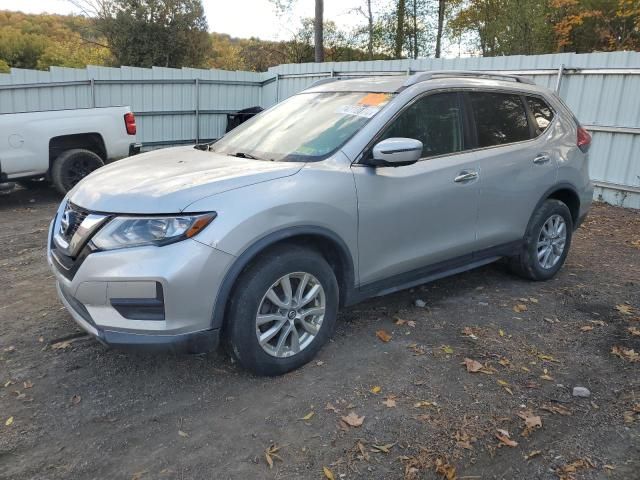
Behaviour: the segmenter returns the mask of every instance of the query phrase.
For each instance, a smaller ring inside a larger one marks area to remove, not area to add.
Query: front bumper
[[[195,353],[209,351],[216,348],[220,331],[213,328],[212,319],[216,297],[223,278],[235,257],[219,250],[190,239],[161,247],[149,246],[89,253],[71,275],[63,269],[53,256],[51,242],[52,224],[49,235],[48,262],[56,278],[59,298],[76,322],[85,330],[104,344],[148,350],[166,350]],[[157,302],[162,303],[162,315],[150,314],[148,308],[122,308],[128,303],[137,306]],[[156,291],[162,291],[161,299],[156,298]]]

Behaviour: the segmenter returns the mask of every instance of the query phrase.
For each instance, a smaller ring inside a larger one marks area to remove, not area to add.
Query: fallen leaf
[[[497,439],[504,445],[511,447],[516,447],[519,443],[511,439],[509,434],[506,430],[498,429],[497,433],[495,434]]]
[[[324,475],[327,480],[335,480],[335,478],[332,471],[327,467],[325,466],[323,466],[323,471]]]
[[[465,358],[463,364],[466,366],[467,372],[474,373],[481,371],[484,367],[485,366],[481,363],[475,360],[467,358]]]
[[[181,437],[185,438],[189,437],[189,434],[185,432],[182,430],[178,430],[178,435]]]
[[[615,308],[618,312],[623,314],[626,315],[632,315],[633,311],[633,308],[629,305],[624,304],[620,304],[615,306]]]
[[[435,464],[435,472],[440,475],[447,480],[456,480],[457,476],[455,467],[452,466],[447,460],[442,458],[437,458]]]
[[[407,325],[410,327],[414,328],[416,324],[416,322],[412,320],[408,320],[410,321],[407,321]]]
[[[606,326],[606,323],[604,321],[600,320],[589,320],[589,322],[597,326]]]
[[[499,335],[500,337],[504,337],[505,335],[505,333],[503,329],[499,329]]]
[[[328,402],[325,407],[325,410],[330,411],[334,411],[332,412],[338,413],[339,410],[332,404],[329,402]]]
[[[381,402],[389,408],[393,408],[396,407],[396,400],[392,398],[388,398]]]
[[[380,453],[389,453],[391,448],[398,442],[394,442],[394,443],[382,445],[371,445],[371,451]]]
[[[71,398],[70,402],[72,405],[76,405],[80,403],[81,401],[81,396],[77,394],[74,394]]]
[[[510,365],[510,361],[507,358],[503,357],[497,362],[501,365],[506,367]]]
[[[356,444],[356,448],[357,448],[361,456],[364,460],[369,461],[370,457],[363,444],[359,439]]]
[[[631,326],[633,327],[628,327],[628,329],[627,329],[632,336],[640,336],[640,328]]]
[[[580,331],[583,332],[587,332],[592,331],[594,327],[591,325],[587,325],[580,327]]]
[[[630,411],[624,411],[623,414],[624,423],[627,424],[633,424],[636,418],[636,412]]]
[[[636,362],[640,361],[640,355],[632,349],[628,349],[623,347],[617,346],[613,346],[611,352],[611,353],[623,359],[625,359],[631,362]]]
[[[631,246],[635,248],[639,248],[640,250],[640,239],[638,240],[634,240],[629,242]]]
[[[559,467],[556,471],[561,480],[570,480],[575,478],[572,474],[580,470],[594,467],[593,463],[588,459],[578,459],[566,465]]]
[[[381,386],[375,386],[370,389],[370,393],[377,394],[381,392]]]
[[[513,307],[513,311],[517,313],[521,313],[527,311],[528,309],[528,307],[526,305],[522,304],[517,304]]]
[[[8,426],[12,425],[14,421],[14,417],[12,416],[10,417],[5,421],[5,425]]]
[[[16,347],[12,345],[4,349],[4,352],[9,353],[16,351]]]
[[[317,361],[316,364],[316,366],[320,366],[324,365],[324,361]]]
[[[390,341],[392,337],[393,336],[386,331],[384,330],[378,330],[377,332],[376,330],[376,335],[382,342],[386,342],[385,343]]]
[[[24,382],[23,381],[23,385],[24,389],[29,389],[33,387],[33,383],[29,380],[28,380]]]
[[[542,422],[541,417],[536,415],[530,410],[525,410],[517,414],[520,418],[524,420],[525,424],[525,428],[523,432],[523,436],[527,436],[534,430],[542,427]]]
[[[6,388],[11,385],[13,385],[16,383],[12,380],[8,380],[4,385],[5,389]]]
[[[441,347],[442,351],[446,354],[453,354],[454,352],[454,351],[452,347],[448,345],[442,345]]]
[[[274,444],[270,446],[264,451],[266,461],[270,469],[272,468],[274,463],[274,459],[276,459],[282,461],[282,458],[276,453],[281,449],[275,444]]]
[[[364,416],[359,416],[354,412],[352,411],[346,416],[341,417],[342,420],[348,425],[352,427],[359,427],[362,425],[365,418]]]
[[[464,327],[463,332],[462,330],[463,335],[470,338],[474,340],[478,340],[478,336],[476,335],[471,327]]]
[[[535,450],[531,452],[528,454],[524,456],[525,460],[528,460],[535,457],[539,456],[542,452],[539,450]]]
[[[406,320],[396,317],[395,321],[393,322],[397,325],[401,325],[400,326],[407,324],[407,320]]]
[[[315,414],[315,413],[316,412],[312,411],[310,412],[300,419],[300,420],[307,421],[311,419]]]
[[[426,408],[435,406],[435,403],[427,401],[420,401],[415,403],[414,404],[414,408]]]

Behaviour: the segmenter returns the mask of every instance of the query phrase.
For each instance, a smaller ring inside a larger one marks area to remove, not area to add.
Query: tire
[[[335,274],[325,259],[317,251],[294,245],[283,245],[270,250],[240,276],[230,302],[226,323],[225,339],[230,352],[240,365],[256,374],[270,376],[279,375],[300,367],[310,361],[328,340],[334,331],[337,316],[339,293]],[[307,278],[303,292],[302,299],[316,291],[316,296],[307,304],[298,309],[294,303],[305,274]],[[285,307],[287,297],[281,280],[288,275],[292,301]],[[302,315],[307,311],[319,312],[324,301],[324,314]],[[272,296],[267,297],[270,291],[277,296],[276,300],[282,303],[280,307],[271,301]],[[259,308],[264,324],[258,325]],[[296,354],[294,337],[298,339],[298,350]],[[267,340],[261,345],[258,334]],[[277,332],[270,338],[269,333]],[[290,328],[295,328],[295,334]]]
[[[100,156],[91,151],[83,149],[73,149],[62,152],[54,161],[51,171],[52,182],[57,190],[64,195],[82,179],[95,170],[103,166],[104,163]]]
[[[524,239],[522,250],[520,254],[510,259],[510,266],[513,272],[524,278],[537,281],[545,281],[553,278],[562,267],[564,263],[570,247],[573,230],[573,221],[569,208],[563,202],[553,199],[547,199],[534,213],[529,223]],[[561,250],[559,249],[564,235],[564,243]],[[551,236],[542,231],[544,227]],[[554,225],[558,227],[554,233]]]

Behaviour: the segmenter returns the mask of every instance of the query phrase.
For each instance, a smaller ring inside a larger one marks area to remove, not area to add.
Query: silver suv
[[[549,280],[559,271],[567,255],[574,230],[586,216],[594,192],[587,172],[590,137],[556,95],[519,77],[468,72],[429,72],[413,75],[322,81],[253,118],[212,144],[161,150],[123,160],[100,169],[78,184],[62,202],[49,230],[48,260],[56,277],[60,298],[79,325],[106,345],[163,348],[193,352],[211,351],[222,338],[241,365],[259,374],[276,375],[306,364],[332,335],[339,307],[507,258],[516,273],[533,280]]]

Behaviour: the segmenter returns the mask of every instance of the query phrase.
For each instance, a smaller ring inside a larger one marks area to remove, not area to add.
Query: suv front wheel
[[[524,278],[540,281],[548,280],[554,277],[564,263],[570,247],[573,229],[573,223],[570,211],[566,204],[558,200],[548,198],[534,214],[529,223],[521,252],[518,256],[511,258],[510,264],[513,271]]]
[[[333,271],[325,259],[316,251],[294,245],[283,245],[267,252],[240,276],[230,304],[226,336],[232,354],[242,366],[260,375],[279,375],[299,367],[310,361],[327,341],[334,330],[338,308],[338,285]]]

